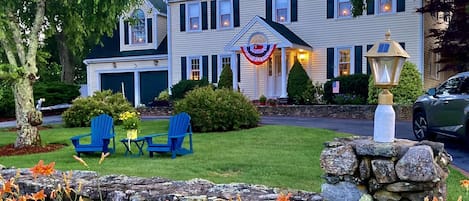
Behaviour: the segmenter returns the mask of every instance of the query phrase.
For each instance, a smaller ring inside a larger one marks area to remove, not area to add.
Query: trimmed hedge
[[[204,78],[205,79],[199,80],[182,80],[180,81],[176,84],[171,87],[171,91],[172,93],[171,97],[173,100],[177,100],[181,99],[185,97],[186,93],[198,87],[208,86],[209,84],[208,80]]]
[[[344,97],[348,97],[352,94],[354,95],[353,100],[354,104],[366,104],[366,100],[368,96],[368,89],[369,75],[363,74],[354,74],[352,75],[342,76],[334,78],[328,81],[324,85],[324,100],[328,103],[333,104],[337,104],[341,103],[336,100]],[[338,94],[332,94],[332,81],[339,81],[340,89]],[[352,104],[350,103],[342,103],[345,104]],[[338,95],[343,97],[337,97]]]
[[[43,102],[42,106],[48,106],[66,103],[72,103],[73,100],[79,96],[80,96],[80,91],[79,93],[80,86],[71,84],[67,84],[62,82],[39,82],[34,85],[34,96],[37,101],[40,98],[45,98],[45,102]]]
[[[64,122],[66,127],[83,127],[90,126],[90,122],[91,118],[97,116],[101,114],[107,114],[114,118],[114,122],[118,122],[119,113],[120,114],[126,111],[132,112],[136,112],[136,109],[125,99],[121,93],[117,93],[113,94],[111,90],[107,90],[100,92],[95,92],[93,96],[88,97],[84,98],[78,98],[74,100],[72,106],[65,111],[62,115]]]
[[[391,88],[390,90],[394,97],[394,104],[410,105],[414,103],[414,102],[420,95],[424,94],[424,92],[422,84],[421,75],[417,69],[416,65],[408,61],[404,63],[400,78],[399,83],[396,87]],[[369,104],[378,104],[378,99],[377,101],[378,93],[382,90],[377,88],[374,84],[373,76],[370,76],[369,81],[368,90],[369,88],[368,98],[367,100]]]
[[[219,82],[218,83],[218,88],[223,88],[232,89],[233,87],[233,74],[231,68],[228,66],[224,66],[221,73]]]
[[[249,99],[239,92],[227,89],[218,89],[214,90],[211,86],[206,86],[189,92],[184,99],[175,102],[174,109],[176,113],[182,112],[186,112],[191,116],[192,126],[193,130],[199,132],[226,131],[255,127],[258,123],[260,118],[256,107],[251,103]]]

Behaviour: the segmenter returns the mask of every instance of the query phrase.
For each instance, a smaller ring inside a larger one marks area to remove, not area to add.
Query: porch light
[[[307,54],[303,49],[299,49],[298,58],[302,63],[306,58],[306,54]]]
[[[409,56],[405,50],[397,42],[390,39],[390,30],[385,35],[385,40],[375,43],[371,49],[367,52],[365,56],[370,64],[374,80],[374,85],[383,90],[378,97],[378,105],[375,112],[374,123],[374,141],[381,142],[393,142],[395,134],[395,113],[392,106],[393,104],[393,96],[389,90],[392,87],[398,85],[400,75],[405,61]]]

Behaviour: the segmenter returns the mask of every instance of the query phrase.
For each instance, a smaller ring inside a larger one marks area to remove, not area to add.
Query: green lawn
[[[109,157],[103,164],[98,165],[99,155],[84,155],[83,158],[89,163],[91,170],[97,171],[101,174],[121,174],[147,177],[158,176],[178,180],[188,180],[194,178],[200,178],[207,179],[216,183],[225,183],[238,182],[260,184],[287,189],[297,189],[320,192],[322,170],[319,165],[319,157],[323,147],[323,143],[337,137],[343,137],[348,135],[327,130],[287,126],[273,126],[269,125],[241,131],[220,133],[198,133],[193,136],[195,153],[172,160],[169,155],[162,156],[158,155],[150,159],[147,155],[138,158],[124,157],[124,146],[118,141],[116,145],[118,151]],[[40,158],[47,162],[56,161],[56,168],[61,170],[86,169],[72,158],[75,153],[69,137],[89,132],[89,128],[64,128],[55,125],[54,128],[40,131],[43,143],[65,143],[70,145],[56,152],[21,156],[1,157],[0,163],[8,167],[12,166],[24,168],[33,166]],[[152,133],[161,133],[167,130],[168,120],[143,121],[141,136]],[[466,178],[456,170],[452,170],[448,182],[448,190],[452,196],[447,200],[456,200],[456,195],[463,192],[459,185],[459,181]],[[0,130],[0,146],[14,142],[16,137],[15,133]],[[122,128],[116,127],[117,141],[125,136],[125,132]]]

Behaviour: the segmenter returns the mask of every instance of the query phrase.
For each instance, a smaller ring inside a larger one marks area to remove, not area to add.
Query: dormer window
[[[143,11],[139,9],[136,9],[133,14],[134,22],[131,26],[131,38],[132,44],[142,44],[146,43],[146,39],[145,22],[145,15]]]
[[[194,3],[196,4],[188,4],[188,19],[189,25],[188,29],[191,31],[194,31],[201,30],[201,25],[200,8],[200,4],[198,3]]]
[[[275,6],[274,11],[275,17],[273,18],[277,21],[275,22],[284,23],[289,22],[290,20],[288,16],[289,16],[289,1],[287,0],[275,0]]]
[[[222,28],[231,28],[232,26],[232,5],[231,0],[220,0],[219,3],[219,27]]]

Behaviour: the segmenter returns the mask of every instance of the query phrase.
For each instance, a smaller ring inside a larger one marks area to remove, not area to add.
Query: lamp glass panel
[[[392,85],[394,80],[393,77],[393,73],[394,61],[395,61],[394,57],[382,57],[378,58],[372,58],[372,60],[371,64],[374,71],[373,71],[375,78],[375,84],[378,85]]]
[[[394,79],[394,84],[397,85],[399,81],[400,75],[402,71],[404,63],[406,59],[407,58],[402,57],[398,57],[400,58],[397,58],[397,62],[396,71]]]

